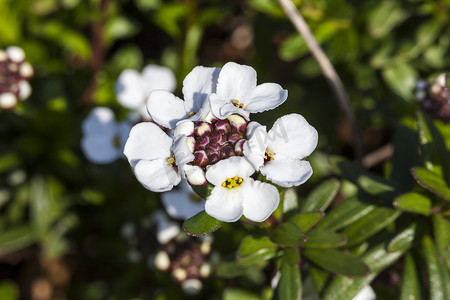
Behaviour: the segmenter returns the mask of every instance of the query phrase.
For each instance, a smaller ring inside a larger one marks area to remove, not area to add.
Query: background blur
[[[92,163],[85,158],[80,146],[82,121],[94,106],[107,106],[113,109],[118,120],[125,120],[128,110],[119,105],[115,92],[116,79],[125,68],[140,70],[149,63],[166,66],[174,71],[178,82],[175,94],[181,96],[182,80],[196,65],[221,66],[230,60],[252,66],[258,73],[258,83],[276,82],[289,91],[288,100],[275,110],[252,116],[269,127],[279,116],[294,112],[302,114],[319,132],[319,146],[310,159],[315,173],[307,183],[296,189],[300,201],[318,184],[333,175],[326,157],[331,153],[353,159],[351,126],[339,108],[336,98],[303,40],[294,29],[276,1],[262,0],[231,1],[93,0],[0,0],[0,50],[15,44],[25,50],[27,60],[34,68],[31,96],[12,110],[0,110],[0,299],[188,299],[168,274],[148,268],[145,257],[136,258],[121,233],[124,224],[141,224],[157,208],[162,207],[158,195],[145,190],[137,181],[125,158],[103,166]],[[414,140],[415,112],[419,105],[414,99],[414,88],[418,78],[429,79],[448,70],[450,62],[450,1],[388,0],[344,1],[306,0],[294,1],[341,77],[354,109],[366,154],[403,139]],[[251,271],[239,280],[215,273],[204,281],[199,299],[265,299],[271,294],[269,269]],[[214,248],[221,259],[232,256],[246,232],[246,224],[225,224],[214,235]],[[382,299],[398,299],[402,264],[390,267],[376,279],[373,286],[377,292],[384,290]],[[152,229],[139,231],[138,250],[150,253],[157,247]],[[364,165],[380,177],[392,172],[391,162]],[[402,154],[410,159],[403,168],[407,171],[418,159],[415,151],[406,149]],[[344,179],[341,189],[349,193],[357,187]],[[448,136],[450,128],[440,121],[435,125]],[[336,205],[344,196],[338,196],[332,205]],[[450,140],[444,138],[448,149]]]

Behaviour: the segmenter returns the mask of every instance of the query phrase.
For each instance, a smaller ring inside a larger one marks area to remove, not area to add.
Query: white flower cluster
[[[25,61],[25,52],[19,47],[15,46],[11,46],[2,51],[0,48],[0,109],[11,109],[15,107],[19,101],[24,101],[31,95],[31,87],[28,81],[34,74],[34,70],[30,63]]]
[[[119,158],[123,157],[123,147],[133,124],[139,119],[150,120],[147,112],[145,103],[150,92],[156,89],[161,89],[173,91],[176,86],[176,82],[175,77],[171,70],[165,67],[156,65],[147,65],[141,73],[131,69],[124,70],[120,75],[116,85],[116,92],[118,101],[122,106],[131,110],[128,119],[121,122],[117,122],[113,111],[107,107],[97,107],[92,109],[82,124],[82,131],[83,135],[81,145],[83,151],[86,157],[92,162],[98,164],[106,164],[111,163]]]
[[[164,90],[154,90],[148,97],[147,110],[152,119],[158,124],[147,122],[138,124],[133,127],[124,148],[124,153],[132,167],[137,178],[145,188],[155,192],[165,192],[170,190],[185,177],[191,185],[200,185],[213,184],[214,188],[205,203],[205,211],[214,218],[227,222],[237,221],[242,215],[255,222],[261,222],[267,219],[277,207],[279,202],[279,191],[274,185],[250,177],[258,171],[269,180],[282,187],[296,186],[305,182],[313,173],[309,162],[302,160],[316,148],[318,137],[317,131],[299,114],[286,115],[276,121],[271,130],[267,131],[266,127],[256,122],[250,122],[250,114],[270,110],[282,104],[287,98],[287,91],[274,82],[257,85],[256,72],[251,67],[230,62],[219,68],[196,67],[186,77],[183,82],[183,100]],[[171,129],[168,135],[160,126]]]

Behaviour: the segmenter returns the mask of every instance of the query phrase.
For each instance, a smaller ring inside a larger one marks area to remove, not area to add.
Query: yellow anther
[[[172,167],[174,166],[176,162],[174,157],[172,156],[173,157],[169,157],[167,160],[169,164],[167,164],[171,167]]]
[[[235,176],[236,177],[226,179],[222,184],[223,187],[230,188],[228,189],[239,187],[241,183],[242,185],[243,179],[241,177]]]
[[[244,107],[244,104],[240,103],[239,102],[237,99],[233,99],[232,102],[232,103],[235,107],[242,108]]]
[[[277,154],[271,151],[267,149],[269,148],[266,148],[264,159],[264,163],[269,162],[267,161],[272,161],[274,160],[274,156]],[[263,165],[264,167],[264,164]]]
[[[190,112],[188,116],[190,117],[196,114],[194,113],[196,112]]]

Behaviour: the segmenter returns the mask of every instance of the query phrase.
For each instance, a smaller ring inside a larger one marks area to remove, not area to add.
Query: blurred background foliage
[[[420,105],[414,100],[414,87],[419,78],[431,80],[450,68],[450,0],[294,1],[342,79],[356,114],[366,155],[383,148],[389,153],[374,162],[353,163],[351,126],[339,109],[337,101],[305,43],[295,30],[276,1],[264,0],[229,1],[97,0],[1,0],[0,5],[0,48],[16,45],[22,47],[35,70],[32,96],[13,110],[0,113],[0,299],[178,299],[187,297],[168,275],[148,268],[145,262],[129,262],[127,245],[119,234],[124,223],[147,218],[160,204],[159,195],[148,192],[137,182],[125,159],[106,165],[94,165],[84,157],[80,147],[81,123],[91,108],[98,105],[111,107],[120,121],[129,112],[117,103],[114,87],[120,72],[127,68],[140,70],[150,62],[171,67],[178,79],[177,95],[181,94],[182,80],[195,65],[222,66],[227,60],[250,65],[258,72],[258,82],[277,82],[289,91],[288,101],[276,110],[259,114],[255,119],[270,126],[279,116],[293,112],[302,114],[319,131],[319,146],[309,159],[315,174],[305,185],[283,192],[284,202],[274,215],[280,224],[268,239],[260,228],[244,223],[224,224],[214,235],[214,247],[220,258],[212,276],[204,282],[204,289],[194,299],[293,299],[302,291],[304,299],[350,299],[365,285],[371,282],[379,299],[449,299],[450,237],[449,205],[450,191],[449,163],[450,125],[417,111]],[[277,288],[271,287],[270,282],[279,269],[282,274]],[[151,246],[157,242],[150,233],[143,241]]]

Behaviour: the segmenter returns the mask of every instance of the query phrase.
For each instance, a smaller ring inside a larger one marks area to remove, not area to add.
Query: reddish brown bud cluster
[[[450,95],[449,88],[447,82],[448,77],[445,73],[435,79],[431,84],[424,80],[420,80],[416,85],[415,94],[416,100],[420,102],[422,109],[428,113],[431,117],[436,119],[440,119],[446,122],[450,121]]]
[[[193,164],[198,166],[205,167],[232,156],[243,156],[243,145],[246,140],[246,133],[247,121],[242,117],[238,115],[233,115],[224,120],[213,119],[211,123],[203,121],[194,122],[194,129],[193,136],[195,140],[195,145],[193,150],[194,158]]]

